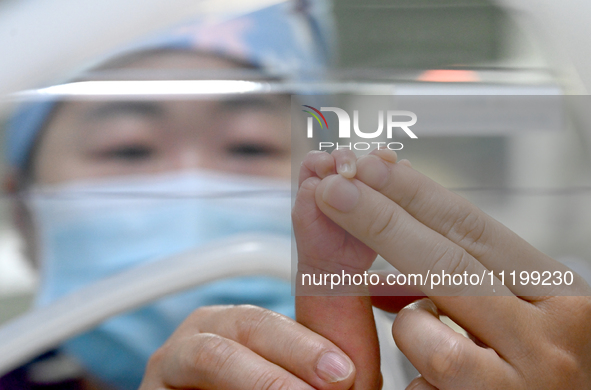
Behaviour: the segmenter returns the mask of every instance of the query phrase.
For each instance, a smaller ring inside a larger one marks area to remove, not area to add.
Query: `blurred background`
[[[410,159],[416,168],[469,199],[547,254],[574,262],[591,260],[591,136],[587,92],[591,87],[591,29],[587,17],[591,12],[591,3],[584,0],[501,0],[366,0],[335,0],[332,4],[331,23],[336,37],[328,41],[336,55],[330,75],[335,81],[352,80],[367,84],[390,84],[396,94],[444,94],[458,95],[514,94],[535,95],[540,94],[571,95],[556,112],[564,118],[564,125],[554,129],[541,129],[521,123],[512,129],[478,131],[458,128],[453,131],[435,130],[413,142],[407,142],[399,157]],[[139,37],[201,15],[220,18],[278,2],[273,0],[44,0],[0,0],[0,126],[4,126],[15,104],[8,95],[22,90],[41,87],[63,80],[98,57]],[[12,226],[9,199],[5,193],[0,199],[0,323],[25,310],[30,305],[35,289],[35,270],[22,258],[20,237]],[[0,175],[4,176],[7,169],[2,158]]]

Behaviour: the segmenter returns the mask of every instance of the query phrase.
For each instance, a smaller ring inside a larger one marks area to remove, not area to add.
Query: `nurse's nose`
[[[203,168],[207,168],[205,163],[206,159],[204,158],[203,153],[196,149],[187,145],[187,147],[183,147],[178,153],[175,160],[175,169],[182,170],[187,170]]]

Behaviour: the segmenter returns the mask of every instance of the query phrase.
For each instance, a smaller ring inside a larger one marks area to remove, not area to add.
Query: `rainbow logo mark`
[[[317,115],[314,113],[317,113],[323,120],[328,130],[328,125],[326,120],[323,114],[317,109],[311,106],[305,105],[302,106],[305,107],[306,107],[314,111],[314,112],[307,110],[301,110],[304,112],[308,113],[314,117],[320,125],[322,129],[324,126]]]

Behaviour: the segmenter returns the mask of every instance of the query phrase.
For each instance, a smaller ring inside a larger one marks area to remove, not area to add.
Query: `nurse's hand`
[[[140,390],[173,389],[251,389],[255,390],[310,389],[344,390],[351,388],[355,375],[353,363],[342,351],[331,342],[285,316],[255,306],[212,306],[200,308],[187,318],[169,339],[150,359]]]
[[[572,286],[551,286],[549,290],[519,285],[506,287],[495,281],[494,293],[491,286],[441,286],[435,291],[420,287],[431,298],[419,301],[401,311],[393,326],[393,334],[398,346],[423,376],[412,382],[413,389],[580,389],[591,388],[591,303],[589,286],[576,275]],[[381,255],[403,273],[464,273],[481,275],[489,270],[507,275],[515,270],[518,276],[522,270],[567,271],[566,267],[538,251],[504,226],[464,199],[440,186],[415,170],[405,160],[395,164],[374,154],[357,160],[356,178],[351,180],[338,175],[327,176],[316,187],[316,202],[320,210],[344,229]],[[473,341],[455,332],[438,320],[438,313],[446,314],[473,336]]]

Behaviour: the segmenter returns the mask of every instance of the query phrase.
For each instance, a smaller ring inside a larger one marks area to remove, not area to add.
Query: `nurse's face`
[[[288,178],[290,174],[291,157],[290,120],[290,101],[288,95],[232,95],[215,99],[140,101],[83,101],[62,103],[54,114],[37,146],[32,165],[33,180],[40,184],[51,184],[74,180],[112,176],[142,174],[155,174],[168,171],[192,169],[213,169],[233,173]],[[149,56],[127,64],[122,68],[137,69],[232,69],[240,66],[230,61],[191,53],[169,53]]]

